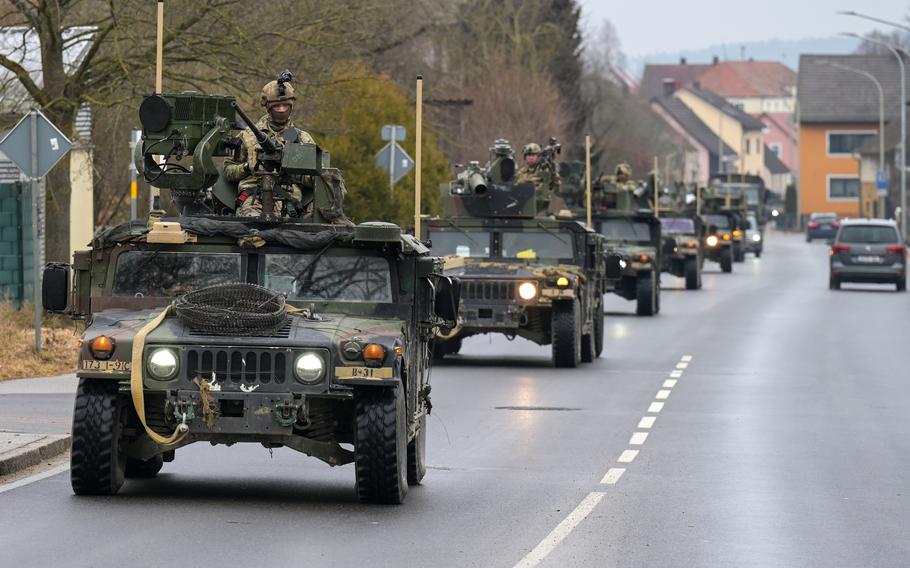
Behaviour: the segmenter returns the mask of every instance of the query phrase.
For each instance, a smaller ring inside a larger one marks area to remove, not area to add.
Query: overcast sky
[[[874,28],[873,24],[854,17],[837,15],[836,11],[853,10],[884,19],[902,22],[910,7],[908,0],[761,0],[750,2],[723,0],[578,0],[582,6],[583,24],[587,34],[599,28],[603,20],[610,20],[617,30],[623,52],[630,57],[684,50],[693,50],[724,43],[734,46],[742,42],[776,39],[801,39],[831,37],[843,31],[864,33]]]

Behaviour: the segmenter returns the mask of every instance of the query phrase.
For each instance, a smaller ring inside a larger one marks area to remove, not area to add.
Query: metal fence
[[[12,183],[0,183],[0,301],[11,301],[19,308],[24,299],[31,299],[33,295],[32,268],[34,264],[34,249],[32,237],[32,206],[31,185],[27,183],[16,182]]]

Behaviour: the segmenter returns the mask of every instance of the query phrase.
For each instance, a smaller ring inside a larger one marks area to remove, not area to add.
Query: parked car
[[[899,291],[906,291],[906,265],[907,249],[900,237],[897,225],[894,221],[879,219],[852,219],[843,221],[831,245],[830,260],[829,289],[839,290],[842,282],[894,283]]]
[[[832,213],[812,213],[807,224],[806,241],[809,242],[816,238],[827,239],[834,237],[837,233],[840,223],[836,214]]]

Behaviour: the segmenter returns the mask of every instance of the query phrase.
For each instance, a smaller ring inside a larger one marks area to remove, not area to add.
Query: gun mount
[[[536,215],[534,185],[530,183],[514,184],[516,168],[511,146],[506,139],[497,139],[490,149],[490,157],[486,164],[481,166],[479,161],[472,161],[457,175],[455,180],[441,184],[440,189],[446,213],[451,217],[499,217],[532,218]]]

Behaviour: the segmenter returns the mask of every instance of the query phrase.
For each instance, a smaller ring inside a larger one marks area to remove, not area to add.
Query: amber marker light
[[[558,278],[557,277],[556,284],[558,287],[567,287],[569,284],[569,279],[563,276]]]
[[[107,360],[112,356],[115,346],[113,339],[109,338],[106,336],[101,335],[93,339],[90,344],[90,349],[95,359],[102,360]]]
[[[722,238],[723,238],[724,241],[728,241],[731,240],[731,235],[728,233],[724,233]]]
[[[385,351],[384,347],[378,344],[372,343],[366,346],[363,351],[363,357],[365,361],[379,366],[385,358]]]
[[[643,263],[646,263],[650,261],[650,257],[647,255],[640,255],[639,257],[639,261]]]

